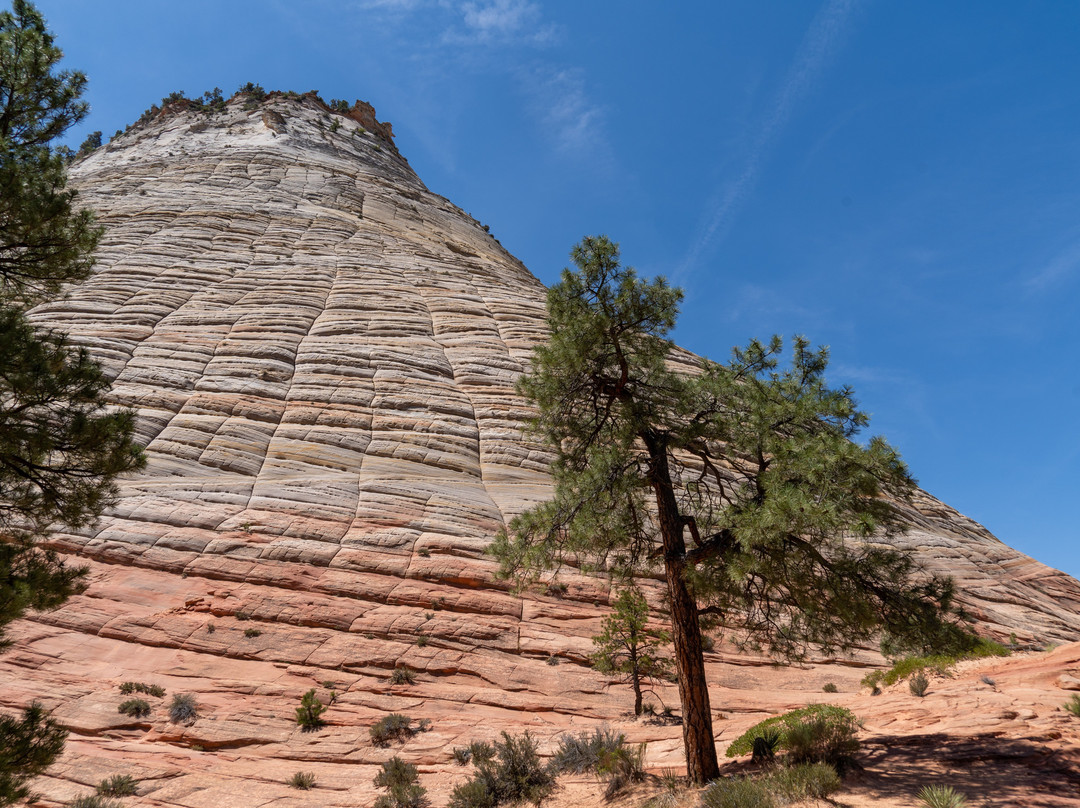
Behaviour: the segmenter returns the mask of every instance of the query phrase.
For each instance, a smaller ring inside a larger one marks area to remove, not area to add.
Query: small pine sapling
[[[296,723],[305,731],[313,731],[322,727],[324,723],[321,716],[327,709],[317,697],[316,691],[313,687],[302,696],[300,707],[296,708]]]
[[[614,612],[603,620],[601,634],[592,638],[597,651],[590,657],[593,667],[600,672],[619,676],[630,683],[634,693],[636,717],[643,713],[643,685],[667,677],[671,669],[669,660],[659,655],[659,646],[670,641],[664,630],[648,627],[648,603],[638,589],[630,588],[621,592],[614,604]]]

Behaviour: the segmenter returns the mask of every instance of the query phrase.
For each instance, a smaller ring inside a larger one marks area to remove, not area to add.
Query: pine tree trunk
[[[635,697],[635,716],[641,716],[643,707],[643,701],[636,647],[632,648],[630,654],[631,676],[632,686]]]
[[[713,734],[709,697],[704,665],[702,643],[696,604],[687,587],[685,579],[686,553],[682,521],[674,493],[666,451],[660,438],[649,435],[643,436],[650,456],[650,478],[657,502],[658,520],[662,538],[666,580],[670,604],[672,633],[683,721],[683,736],[688,776],[694,783],[704,783],[720,776]]]

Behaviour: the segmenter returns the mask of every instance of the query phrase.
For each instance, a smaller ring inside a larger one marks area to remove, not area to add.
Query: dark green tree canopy
[[[492,546],[504,574],[525,582],[564,563],[622,578],[663,569],[667,582],[691,776],[701,781],[715,776],[715,759],[701,750],[712,741],[698,621],[703,615],[726,630],[727,638],[794,659],[816,646],[833,652],[866,641],[883,628],[902,636],[938,633],[952,600],[951,582],[920,573],[913,559],[890,546],[888,537],[903,528],[897,504],[909,498],[915,484],[895,450],[880,438],[855,442],[868,422],[848,388],[830,388],[825,381],[828,349],[813,350],[803,337],[793,339],[789,366],[781,368],[782,340],[753,341],[723,365],[678,351],[669,339],[682,294],[660,278],[647,282],[619,263],[618,247],[605,237],[589,237],[571,252],[578,271],[566,271],[548,295],[549,342],[535,350],[531,372],[521,379],[520,390],[538,408],[534,426],[554,452],[554,498],[519,516]]]
[[[3,299],[27,304],[56,293],[63,283],[87,277],[92,266],[91,253],[100,237],[90,212],[74,208],[75,191],[66,188],[66,160],[50,144],[88,112],[88,105],[80,98],[87,80],[82,73],[54,70],[62,56],[36,7],[24,0],[14,0],[11,11],[0,12],[0,282]]]

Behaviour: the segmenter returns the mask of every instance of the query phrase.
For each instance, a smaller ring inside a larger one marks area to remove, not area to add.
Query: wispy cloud
[[[565,154],[579,155],[586,152],[594,156],[608,151],[607,139],[602,130],[603,112],[601,106],[593,102],[587,91],[584,76],[580,70],[560,68],[538,68],[522,72],[522,81],[532,98],[533,113],[541,122],[555,149]]]
[[[1066,280],[1080,270],[1080,241],[1076,241],[1056,254],[1044,265],[1025,280],[1024,285],[1029,292],[1040,293]]]
[[[444,0],[443,6],[452,10],[460,17],[459,24],[444,31],[443,41],[449,44],[469,45],[480,44],[521,44],[544,45],[553,42],[557,36],[557,26],[543,21],[540,6],[529,0],[488,0],[459,3]]]
[[[827,0],[812,21],[800,44],[792,64],[764,122],[752,142],[741,172],[714,195],[708,210],[708,214],[677,275],[687,273],[696,265],[702,254],[712,243],[726,235],[739,208],[752,191],[768,153],[779,134],[785,127],[798,103],[809,91],[821,73],[846,30],[852,13],[859,0]]]

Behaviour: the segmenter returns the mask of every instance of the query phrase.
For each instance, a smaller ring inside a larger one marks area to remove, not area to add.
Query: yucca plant
[[[965,808],[968,804],[967,798],[950,786],[928,785],[919,792],[918,797],[927,808]]]

